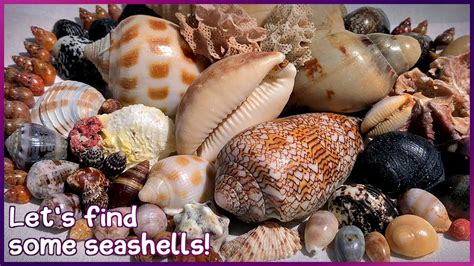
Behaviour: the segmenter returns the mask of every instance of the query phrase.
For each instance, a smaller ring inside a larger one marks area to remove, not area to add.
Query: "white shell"
[[[207,161],[199,157],[190,155],[178,155],[163,159],[154,165],[151,169],[144,187],[139,191],[139,197],[141,201],[155,204],[161,207],[167,214],[171,215],[181,211],[185,203],[198,202],[203,202],[212,199],[213,195],[215,172],[213,166]]]
[[[159,233],[166,230],[167,224],[167,218],[165,214],[158,206],[151,204],[144,204],[139,207],[137,211],[137,222],[138,226],[135,228],[133,228],[134,233],[141,238],[141,233],[147,233],[147,238],[153,238]]]
[[[173,117],[181,99],[188,87],[200,73],[200,68],[194,59],[190,57],[193,53],[187,52],[189,48],[180,35],[177,25],[163,19],[142,15],[137,15],[126,18],[110,33],[102,39],[86,47],[84,52],[86,57],[95,64],[112,91],[113,98],[118,100],[125,105],[135,104],[139,103],[158,108],[168,115]]]
[[[332,241],[335,237],[338,231],[338,221],[334,214],[328,211],[320,210],[313,214],[308,220],[305,227],[304,237],[305,247],[308,252],[311,253],[315,252],[317,254],[328,246]]]
[[[43,96],[36,101],[35,105],[31,111],[31,118],[33,123],[40,124],[67,137],[76,122],[81,119],[97,115],[98,111],[105,100],[101,93],[94,88],[86,84],[75,81],[64,81],[55,84],[48,89]]]

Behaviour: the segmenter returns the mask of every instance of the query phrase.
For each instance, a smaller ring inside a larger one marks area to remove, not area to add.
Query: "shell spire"
[[[109,61],[110,55],[111,35],[109,34],[101,39],[85,47],[84,52],[85,57],[89,60],[96,66],[100,73],[103,79],[108,83],[110,82],[109,75]]]

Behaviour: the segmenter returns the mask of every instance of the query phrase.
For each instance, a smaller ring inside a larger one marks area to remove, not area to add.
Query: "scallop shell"
[[[332,113],[314,113],[282,118],[257,125],[242,132],[231,140],[220,152],[216,162],[217,171],[216,175],[215,200],[220,207],[236,215],[238,219],[253,223],[275,218],[281,221],[288,221],[308,216],[322,206],[337,187],[345,181],[351,171],[358,153],[362,150],[363,146],[356,119]]]
[[[196,202],[203,202],[212,199],[212,195],[213,191],[215,174],[213,166],[207,161],[199,157],[190,155],[177,155],[162,160],[156,163],[151,169],[144,187],[139,191],[139,197],[141,201],[155,204],[161,207],[168,214],[179,212],[182,207],[187,203]]]
[[[330,211],[320,210],[313,214],[308,220],[305,227],[304,236],[305,247],[308,252],[311,253],[315,252],[316,254],[320,252],[328,246],[332,242],[335,237],[338,230],[339,224],[337,218]]]
[[[447,232],[451,224],[451,220],[449,218],[448,213],[445,207],[440,200],[430,193],[421,189],[413,188],[403,194],[398,202],[400,209],[403,214],[413,214],[423,218],[427,221],[434,227],[437,232]]]
[[[35,198],[42,199],[50,197],[54,194],[64,192],[64,184],[67,177],[79,168],[79,164],[67,161],[61,160],[43,160],[34,164],[31,168],[28,173],[27,180],[27,187],[31,193]]]
[[[35,106],[31,111],[31,115],[33,123],[41,124],[52,130],[53,130],[66,137],[67,137],[76,122],[82,119],[97,115],[98,111],[105,100],[101,93],[94,88],[86,84],[75,81],[65,81],[56,84],[49,88],[45,94],[41,98],[37,100]]]
[[[256,52],[236,55],[225,58],[207,68],[189,88],[180,105],[176,117],[176,134],[178,154],[196,154],[210,161],[214,160],[221,149],[232,137],[247,128],[256,124],[274,119],[281,113],[290,96],[293,87],[296,68],[291,64],[285,63],[285,56],[279,52]]]
[[[296,252],[302,248],[299,236],[296,231],[283,227],[273,222],[267,222],[250,231],[245,234],[240,236],[233,240],[226,242],[222,247],[220,251],[227,262],[251,262],[272,261],[287,258],[293,256]]]
[[[189,48],[181,37],[176,25],[166,20],[142,15],[136,15],[128,18],[121,22],[110,34],[98,41],[86,47],[85,52],[86,57],[95,64],[101,73],[103,78],[112,90],[113,98],[118,99],[122,104],[127,105],[140,103],[161,109],[167,115],[174,116],[181,99],[189,85],[194,81],[199,74],[201,68],[188,53]]]
[[[48,215],[47,214],[48,220],[53,220],[53,227],[61,229],[63,228],[63,223],[61,215],[67,212],[71,212],[74,214],[73,217],[74,219],[78,219],[82,217],[82,214],[80,206],[80,200],[78,196],[74,194],[70,193],[56,193],[58,194],[53,194],[50,198],[44,199],[40,205],[39,210],[40,212],[45,207],[47,207],[54,212]],[[59,207],[60,213],[55,212],[55,207]]]

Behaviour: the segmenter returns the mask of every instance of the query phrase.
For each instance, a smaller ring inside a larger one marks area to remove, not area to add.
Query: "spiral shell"
[[[411,20],[409,16],[408,18],[407,18],[400,22],[400,24],[393,29],[391,33],[393,35],[397,35],[402,34],[407,32],[411,32]]]
[[[97,148],[98,147],[93,147],[93,148],[85,150],[79,157],[80,157],[80,161],[87,167],[91,167],[95,168],[100,169],[104,160],[104,155],[101,149]]]
[[[365,252],[365,242],[364,235],[361,230],[357,227],[352,225],[341,227],[341,229],[337,232],[335,239],[335,248],[337,260],[343,262],[360,262]]]
[[[94,14],[83,8],[79,8],[79,16],[81,21],[82,21],[84,29],[87,30],[89,30],[91,25],[96,18],[95,14]]]
[[[61,160],[43,160],[33,164],[28,173],[27,180],[27,186],[32,195],[36,198],[40,199],[44,199],[50,197],[54,194],[64,192],[64,184],[67,177],[80,167],[78,164],[72,162]]]
[[[96,17],[99,21],[101,19],[105,19],[109,18],[109,15],[106,10],[99,5],[96,5]]]
[[[233,240],[226,242],[222,247],[220,251],[227,262],[251,262],[272,261],[287,258],[292,256],[303,247],[301,247],[299,235],[296,231],[283,227],[273,222],[267,222]]]
[[[437,50],[440,50],[445,48],[453,41],[455,32],[455,28],[453,27],[446,30],[441,34],[436,37],[434,41],[434,45]]]
[[[163,208],[167,214],[176,213],[187,203],[198,202],[203,202],[212,199],[215,173],[212,165],[207,161],[199,157],[190,155],[177,155],[161,160],[154,165],[148,174],[148,178],[144,186],[139,193],[139,197],[141,201],[155,204]]]
[[[428,28],[428,20],[423,20],[423,21],[419,23],[416,27],[412,29],[412,32],[418,33],[424,35],[426,35]]]
[[[66,181],[69,187],[75,192],[82,193],[97,186],[103,188],[106,192],[109,186],[109,182],[102,172],[96,169],[91,167],[83,168],[77,170],[67,177]]]
[[[111,185],[109,192],[109,208],[124,207],[129,207],[138,195],[139,191],[143,188],[143,184],[145,183],[150,166],[149,161],[146,160],[142,162],[122,173],[119,177],[115,179]]]
[[[95,237],[100,241],[104,239],[109,239],[113,240],[120,239],[124,239],[128,236],[130,232],[130,228],[123,226],[117,226],[122,222],[118,220],[117,216],[114,215],[111,220],[112,220],[112,226],[108,227],[102,227],[100,224],[100,219],[99,217],[94,220],[94,229],[93,229]],[[123,216],[131,213],[131,207],[123,207],[121,208],[117,208],[108,211],[113,212],[120,212]]]
[[[49,32],[41,28],[33,26],[31,26],[31,31],[35,38],[35,41],[40,45],[46,49],[47,51],[51,51],[53,47],[57,40],[57,37],[51,32]]]
[[[339,226],[337,218],[331,212],[323,210],[319,210],[312,215],[308,220],[305,227],[304,235],[305,249],[310,253],[318,253],[324,249],[332,242],[336,235]]]
[[[216,175],[215,202],[222,208],[234,214],[240,219],[246,222],[258,222],[274,218],[285,221],[306,217],[323,205],[337,186],[344,182],[352,169],[357,155],[362,149],[363,145],[355,119],[340,115],[327,113],[314,113],[282,118],[272,121],[259,124],[242,132],[225,145],[219,154],[216,164],[217,170]]]
[[[50,52],[43,48],[39,45],[35,43],[27,41],[24,41],[24,46],[30,56],[30,57],[39,59],[40,60],[44,62],[49,63],[52,57],[51,56]]]
[[[167,219],[165,214],[158,206],[151,204],[144,204],[139,207],[137,211],[137,227],[132,229],[137,236],[141,236],[142,233],[146,233],[147,238],[153,238],[161,232],[165,231],[167,226]]]
[[[111,154],[105,158],[101,168],[102,172],[109,178],[113,180],[116,176],[120,174],[125,170],[126,166],[126,154],[121,151],[119,151]]]
[[[71,212],[74,214],[73,217],[74,219],[78,219],[82,217],[82,213],[80,207],[80,200],[78,196],[74,194],[70,193],[59,193],[51,195],[49,198],[44,199],[41,204],[38,211],[42,210],[46,207],[53,211],[52,213],[47,215],[48,219],[53,221],[53,227],[56,228],[62,229],[63,227],[61,215],[67,212]],[[58,214],[54,209],[58,207],[60,211]]]

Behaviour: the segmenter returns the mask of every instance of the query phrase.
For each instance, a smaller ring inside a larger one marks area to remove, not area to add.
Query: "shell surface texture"
[[[6,139],[5,144],[6,148],[18,167],[22,169],[26,169],[36,162],[43,160],[59,160],[67,158],[67,152],[68,144],[66,139],[59,134],[41,125],[26,123]]]
[[[215,201],[222,208],[234,214],[243,221],[253,223],[275,218],[281,221],[286,221],[306,217],[324,204],[336,187],[345,181],[352,169],[357,155],[361,150],[363,145],[356,120],[346,116],[327,113],[317,113],[293,116],[259,124],[242,132],[225,145],[219,154],[216,164],[216,174]]]
[[[87,84],[75,81],[65,81],[56,84],[49,88],[43,96],[37,100],[35,105],[31,112],[32,122],[43,125],[50,129],[55,131],[64,136],[67,137],[77,121],[96,115],[105,99],[99,91]]]
[[[341,227],[341,229],[337,232],[335,239],[335,248],[336,252],[337,260],[343,262],[357,262],[361,261],[363,256],[365,252],[365,241],[363,232],[357,227],[352,225]]]
[[[332,212],[338,219],[341,226],[346,225],[354,225],[361,229],[364,234],[374,231],[384,232],[386,227],[398,214],[398,213],[395,203],[378,189],[370,185],[356,184],[350,185],[342,185],[335,190],[328,202],[328,210]]]
[[[56,193],[60,193],[64,192],[64,185],[67,177],[79,168],[79,164],[67,161],[61,160],[43,160],[34,164],[30,169],[28,173],[27,180],[27,186],[32,195],[36,198],[40,199],[44,199],[49,197]]]
[[[441,190],[435,195],[439,195],[439,198],[442,202],[446,208],[450,216],[456,218],[461,218],[470,219],[470,175],[456,175],[451,177],[441,186]]]
[[[364,175],[366,182],[380,189],[389,196],[395,197],[411,188],[420,188],[425,190],[429,190],[445,180],[445,173],[440,154],[433,145],[423,138],[409,133],[395,132],[389,132],[376,137],[366,145],[365,149],[358,159],[357,171],[359,175]]]
[[[48,219],[53,221],[53,227],[61,229],[63,228],[63,223],[61,215],[67,212],[71,212],[75,215],[71,216],[75,219],[78,219],[82,217],[82,214],[80,206],[80,200],[78,196],[74,194],[70,193],[57,193],[48,198],[44,199],[40,205],[39,210],[40,212],[46,206],[54,212],[48,215]],[[55,212],[55,207],[59,207],[60,211],[59,214]]]
[[[358,34],[381,33],[389,33],[390,27],[390,23],[387,16],[383,10],[379,8],[367,7],[361,7],[344,16],[344,20],[345,28],[350,31]]]
[[[338,230],[339,224],[337,218],[331,212],[323,210],[319,210],[312,215],[308,220],[305,227],[304,235],[305,249],[310,253],[319,253],[324,249],[332,242],[335,237]]]
[[[168,213],[178,212],[186,203],[199,202],[203,202],[212,199],[215,176],[214,166],[207,161],[199,157],[191,155],[177,155],[158,161],[151,169],[144,187],[139,191],[139,197],[141,201],[155,204],[164,209]]]
[[[124,105],[138,104],[139,103],[158,108],[167,115],[174,116],[181,99],[188,87],[200,73],[201,68],[188,51],[189,48],[180,35],[176,25],[165,20],[143,15],[138,15],[127,18],[116,27],[110,34],[89,46],[85,50],[86,57],[95,64],[112,90],[113,99],[117,99]]]
[[[233,240],[226,242],[222,247],[220,251],[227,262],[245,262],[272,261],[287,258],[293,256],[297,251],[301,249],[300,238],[297,232],[279,225],[273,222],[267,222]]]
[[[147,238],[154,238],[157,234],[166,230],[167,224],[167,219],[165,214],[158,206],[151,204],[144,204],[139,207],[137,211],[137,222],[138,226],[135,228],[133,230],[137,236],[141,236],[142,233],[147,233]]]
[[[127,207],[131,206],[132,202],[137,198],[139,192],[143,187],[146,180],[150,165],[148,160],[146,160],[139,163],[126,171],[113,181],[109,190],[109,208],[123,207]]]
[[[208,160],[213,161],[223,146],[234,136],[245,129],[256,124],[274,119],[281,113],[290,96],[294,82],[294,78],[296,74],[296,69],[291,63],[286,63],[284,54],[277,52],[256,52],[236,55],[228,57],[213,64],[203,72],[189,88],[180,105],[176,117],[176,133],[178,154],[195,154]]]
[[[109,182],[102,172],[96,169],[91,167],[83,168],[77,170],[67,177],[66,181],[69,187],[75,192],[81,193],[90,189],[94,188],[95,186],[99,186],[105,190],[107,190],[109,186]]]
[[[377,232],[371,232],[365,236],[366,252],[367,257],[373,262],[390,262],[390,248],[386,239],[381,233]]]
[[[436,251],[439,247],[439,240],[435,230],[427,221],[420,217],[413,215],[403,215],[394,219],[388,226],[385,233],[386,238],[391,250],[395,253],[412,258],[417,258],[422,257]]]
[[[59,40],[62,37],[70,35],[78,36],[83,37],[87,37],[87,32],[78,24],[72,21],[65,19],[61,19],[57,21],[56,21],[53,27],[52,33],[53,32]]]

